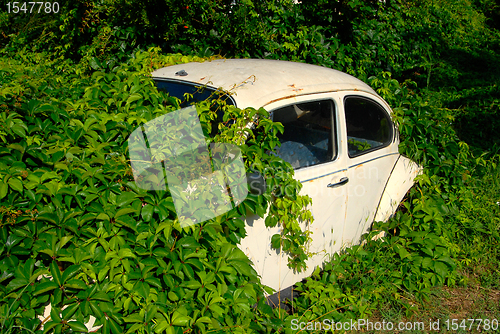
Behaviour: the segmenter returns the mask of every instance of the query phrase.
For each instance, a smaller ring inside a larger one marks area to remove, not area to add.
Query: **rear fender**
[[[422,167],[411,160],[403,156],[400,156],[397,161],[392,171],[383,193],[377,209],[374,221],[387,221],[395,212],[405,195],[413,185],[415,177],[422,172]]]

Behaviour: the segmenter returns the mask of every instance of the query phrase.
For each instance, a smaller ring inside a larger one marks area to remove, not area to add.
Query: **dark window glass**
[[[316,101],[296,104],[274,110],[272,113],[274,121],[281,122],[284,126],[284,133],[279,136],[281,147],[277,149],[277,155],[291,164],[294,168],[298,168],[310,166],[332,160],[336,155],[336,146],[333,140],[333,132],[334,127],[333,114],[333,105],[332,101]]]
[[[220,99],[225,101],[226,105],[236,105],[234,99],[228,95],[214,89],[214,88],[176,80],[161,80],[157,79],[155,82],[158,90],[163,91],[174,97],[178,98],[181,102],[180,106],[184,108],[197,102],[203,101],[208,99],[213,100]],[[223,122],[223,111],[217,103],[212,104],[211,109],[217,111],[217,119],[212,126],[212,131],[208,135],[213,137],[217,131],[219,123]],[[188,101],[183,94],[191,94],[192,98]],[[230,125],[235,122],[231,120],[224,124]]]
[[[194,103],[212,98],[215,99],[219,97],[226,101],[226,104],[231,105],[235,105],[234,100],[229,96],[225,94],[221,94],[211,87],[205,87],[200,85],[196,85],[192,83],[177,81],[160,80],[156,80],[156,85],[158,90],[165,91],[171,96],[177,97],[181,101],[181,107],[186,107]],[[193,96],[192,100],[186,101],[184,95],[185,93],[192,94]]]
[[[349,157],[353,157],[387,145],[392,141],[393,131],[392,123],[388,115],[382,107],[377,103],[369,99],[362,97],[358,97],[348,96],[344,101],[346,124],[347,128],[348,146]]]

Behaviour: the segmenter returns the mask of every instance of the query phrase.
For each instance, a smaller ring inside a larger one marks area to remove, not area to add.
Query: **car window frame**
[[[332,157],[328,160],[311,165],[298,167],[293,169],[294,171],[303,170],[308,168],[312,168],[329,163],[339,160],[341,154],[340,143],[341,139],[340,132],[341,131],[339,121],[339,105],[336,100],[330,96],[326,96],[324,97],[318,97],[310,99],[298,99],[294,98],[293,101],[287,101],[288,103],[281,104],[278,106],[271,109],[268,109],[270,114],[271,119],[272,119],[276,110],[287,107],[300,104],[325,101],[329,102],[330,106],[331,125],[330,134],[330,139],[332,143]]]
[[[348,134],[346,114],[346,100],[349,98],[358,98],[366,100],[378,106],[383,113],[385,117],[388,121],[388,127],[390,132],[389,139],[382,145],[374,147],[364,151],[361,151],[357,154],[351,155],[348,148],[347,151],[347,157],[350,159],[355,159],[364,155],[386,148],[390,146],[395,141],[396,133],[397,133],[395,124],[391,118],[391,114],[384,105],[371,96],[367,96],[359,94],[347,93],[342,98],[342,108],[345,125],[345,137],[347,142],[348,138]]]

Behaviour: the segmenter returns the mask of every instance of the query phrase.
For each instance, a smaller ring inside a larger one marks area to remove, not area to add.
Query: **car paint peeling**
[[[286,96],[272,100],[266,103],[264,106],[280,101],[293,98],[297,97],[297,95],[289,95],[287,96]]]
[[[292,90],[296,92],[299,92],[305,89],[301,88],[298,88],[294,85],[296,84],[292,84],[287,86],[293,89]]]

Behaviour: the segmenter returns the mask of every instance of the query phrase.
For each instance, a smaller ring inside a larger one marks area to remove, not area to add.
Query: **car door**
[[[345,161],[338,153],[338,134],[336,117],[337,115],[334,100],[330,99],[321,99],[316,101],[299,102],[273,110],[273,120],[282,122],[284,126],[284,132],[280,137],[281,146],[277,151],[278,156],[291,164],[294,169],[296,179],[301,181],[303,187],[300,193],[309,195],[312,199],[311,211],[315,220],[309,229],[313,232],[309,251],[323,255],[331,254],[339,250],[343,242],[342,237],[346,205],[346,176]]]
[[[347,169],[348,185],[347,190],[348,194],[346,220],[344,227],[343,238],[347,246],[351,244],[357,244],[362,234],[370,229],[379,203],[390,175],[399,156],[397,143],[395,139],[396,133],[394,125],[389,115],[389,111],[381,99],[373,95],[356,92],[356,94],[342,94],[342,105],[345,124],[345,138],[343,145],[347,152]]]
[[[287,267],[287,255],[270,249],[270,239],[274,233],[280,233],[276,228],[264,229],[262,223],[251,221],[247,227],[247,236],[242,242],[241,247],[251,258],[257,271],[262,277],[262,283],[277,289],[287,288],[311,273],[315,266],[320,265],[343,245],[342,235],[344,228],[347,190],[345,181],[347,176],[345,155],[340,145],[339,100],[334,100],[331,94],[316,94],[318,95],[289,99],[266,107],[273,114],[273,120],[281,122],[284,126],[284,133],[280,137],[281,146],[276,154],[291,164],[294,169],[296,179],[302,182],[301,194],[308,194],[312,199],[311,211],[315,221],[308,227],[312,234],[312,240],[309,251],[316,254],[307,261],[307,270],[298,274]]]

